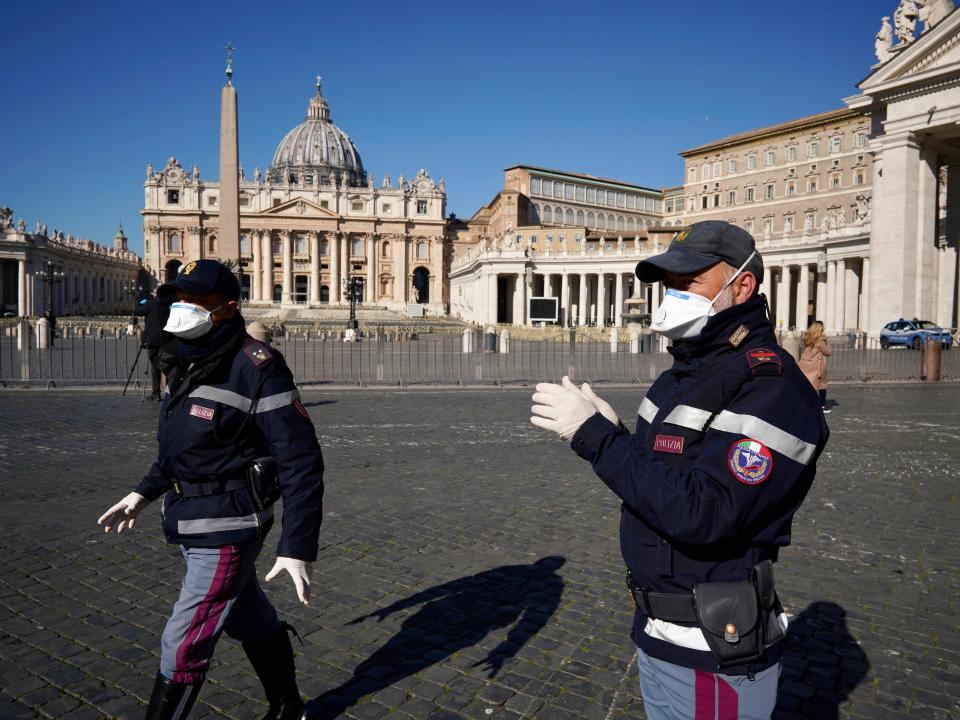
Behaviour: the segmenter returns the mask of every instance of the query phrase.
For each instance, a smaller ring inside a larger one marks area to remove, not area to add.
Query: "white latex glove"
[[[589,384],[585,382],[581,387],[581,392],[593,403],[597,410],[601,415],[615,425],[618,425],[620,422],[619,418],[611,405],[607,402],[596,395]]]
[[[539,383],[532,397],[533,402],[531,423],[539,427],[555,432],[564,440],[570,440],[583,423],[598,411],[595,405],[565,375],[561,385],[550,383]]]
[[[278,557],[275,564],[265,577],[265,581],[269,582],[284,570],[288,572],[293,580],[299,600],[305,606],[309,605],[311,575],[312,563],[288,557]]]
[[[98,519],[97,524],[105,524],[105,532],[109,532],[115,526],[118,533],[122,533],[126,529],[133,529],[136,517],[149,503],[143,496],[135,492],[131,492],[120,501],[111,507]]]

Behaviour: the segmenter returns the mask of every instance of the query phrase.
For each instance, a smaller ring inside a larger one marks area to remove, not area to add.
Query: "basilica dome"
[[[277,147],[267,177],[273,182],[309,185],[334,183],[356,186],[366,185],[366,176],[359,153],[348,135],[331,122],[328,105],[321,91],[319,76],[316,83],[316,94],[310,99],[306,120],[288,132]]]

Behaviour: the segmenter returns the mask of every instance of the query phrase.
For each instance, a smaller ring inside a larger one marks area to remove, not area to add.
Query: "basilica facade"
[[[226,262],[238,261],[245,301],[253,307],[318,308],[348,304],[347,285],[358,277],[364,306],[439,314],[447,312],[445,193],[444,181],[436,182],[422,169],[412,178],[383,176],[379,182],[364,167],[359,152],[347,134],[333,123],[318,79],[303,122],[289,131],[278,145],[271,164],[263,174],[257,168],[250,179],[240,170],[238,203],[240,219],[239,258],[231,257],[219,237],[219,182],[202,179],[196,165],[187,170],[173,157],[159,170],[149,165],[144,188],[143,228],[146,267],[161,283],[189,260],[208,257]]]

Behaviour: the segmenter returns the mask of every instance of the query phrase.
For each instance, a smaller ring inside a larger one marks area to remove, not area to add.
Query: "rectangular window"
[[[796,161],[797,153],[797,149],[795,145],[792,145],[787,148],[787,161],[792,162]]]
[[[218,199],[216,195],[209,195],[207,199],[209,208],[210,207],[216,207],[218,203]]]
[[[831,138],[830,147],[830,152],[835,153],[840,152],[842,148],[842,140],[841,136],[835,136]]]
[[[668,213],[672,213],[673,211],[673,202],[669,199],[666,203],[666,212]]]
[[[688,182],[696,182],[696,167],[692,166],[688,170]]]
[[[787,196],[796,196],[796,183],[792,181],[787,183]]]
[[[428,208],[428,204],[426,200],[417,200],[417,209],[416,211],[418,215],[423,215],[427,213]]]
[[[817,180],[814,178],[812,178],[807,181],[807,192],[817,192]]]
[[[772,218],[765,218],[763,222],[763,230],[765,235],[771,234],[772,230]]]
[[[701,179],[706,180],[710,179],[710,166],[706,164],[701,167]]]
[[[167,192],[167,204],[179,204],[179,190],[175,189],[168,189]]]
[[[320,202],[320,206],[325,209],[329,207],[329,201],[327,200],[321,200]]]
[[[275,207],[279,206],[282,202],[282,198],[273,198],[272,201],[272,206]]]
[[[770,150],[765,153],[765,162],[766,166],[773,166],[775,163],[775,151]]]
[[[585,187],[577,185],[575,189],[576,195],[576,200],[580,202],[585,202]]]
[[[864,147],[867,142],[867,133],[863,131],[860,131],[855,134],[855,147]]]
[[[832,175],[830,181],[830,185],[831,189],[835,189],[840,187],[841,183],[841,179],[839,175]]]
[[[298,255],[306,255],[306,238],[300,234],[295,237],[294,248],[294,253]]]
[[[713,172],[714,178],[719,178],[721,175],[721,171],[722,163],[719,161],[715,161],[713,167]]]
[[[718,193],[713,195],[713,207],[719,207],[720,205],[720,194]]]
[[[728,192],[727,203],[730,207],[736,204],[736,190],[732,190]]]
[[[701,208],[705,210],[708,206],[708,196],[704,195],[701,199]]]
[[[531,235],[530,238],[531,245],[532,247],[536,247],[537,243],[537,235]]]
[[[393,206],[389,203],[384,203],[382,206],[383,212],[387,213],[391,212]]]
[[[814,212],[809,214],[805,215],[804,222],[804,229],[811,230],[815,228],[816,220],[816,216]]]
[[[744,227],[748,232],[752,232],[754,228],[754,221],[751,219],[749,219],[745,221]]]
[[[352,202],[351,205],[351,210],[354,211],[362,211],[364,208],[364,203],[362,202]]]
[[[854,185],[860,185],[864,184],[864,179],[865,181],[864,175],[862,171],[858,171],[854,177]]]
[[[817,157],[819,153],[819,141],[809,141],[807,147],[807,151],[808,157]]]
[[[737,167],[737,161],[734,159],[729,159],[728,162],[728,171],[727,169],[728,174],[736,173]]]
[[[552,196],[553,190],[553,182],[550,180],[543,180],[542,185],[542,194],[546,196]]]
[[[624,208],[626,205],[626,195],[623,193],[617,193],[617,207]]]
[[[753,202],[755,198],[755,190],[752,186],[746,189],[746,202]]]
[[[602,205],[606,203],[606,191],[598,188],[597,193],[597,201],[596,201],[598,205]]]
[[[751,170],[756,168],[756,159],[757,159],[755,154],[749,154],[746,159],[747,161],[747,170]]]
[[[569,200],[574,200],[574,186],[568,183],[564,187],[564,199]]]
[[[695,208],[695,198],[693,197],[689,197],[688,200],[687,204],[688,208],[689,211],[693,211]]]
[[[249,196],[241,195],[238,200],[240,207],[249,207],[250,203],[250,199]]]
[[[587,202],[592,204],[596,202],[596,188],[587,188]]]
[[[764,193],[765,199],[774,199],[774,188],[773,184],[767,184],[764,189]]]
[[[539,195],[541,192],[541,179],[535,177],[530,179],[530,188],[531,194],[535,194]]]
[[[627,208],[632,209],[636,209],[636,204],[637,200],[636,196],[632,195],[627,195]],[[641,199],[641,210],[642,208],[642,197]]]

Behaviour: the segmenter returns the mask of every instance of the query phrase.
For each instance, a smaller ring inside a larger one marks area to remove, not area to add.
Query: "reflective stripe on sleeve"
[[[250,399],[237,393],[227,390],[210,386],[200,386],[190,393],[189,397],[209,400],[219,402],[244,412],[249,412],[251,404]],[[299,397],[298,389],[288,391],[265,397],[259,399],[256,406],[256,413],[267,412],[293,404]]]
[[[238,517],[214,518],[204,518],[188,520],[179,520],[177,524],[178,533],[184,535],[214,533],[260,527],[265,522],[273,519],[273,508],[269,507],[261,512],[250,515]]]
[[[785,456],[801,464],[808,465],[816,451],[816,445],[805,441],[755,416],[735,413],[725,410],[718,414],[711,428],[735,434],[740,434],[755,440]],[[700,431],[710,416],[710,411],[680,404],[670,412],[664,422]]]
[[[638,415],[649,424],[652,424],[657,414],[658,410],[657,406],[652,403],[647,397],[644,397],[638,409]]]

